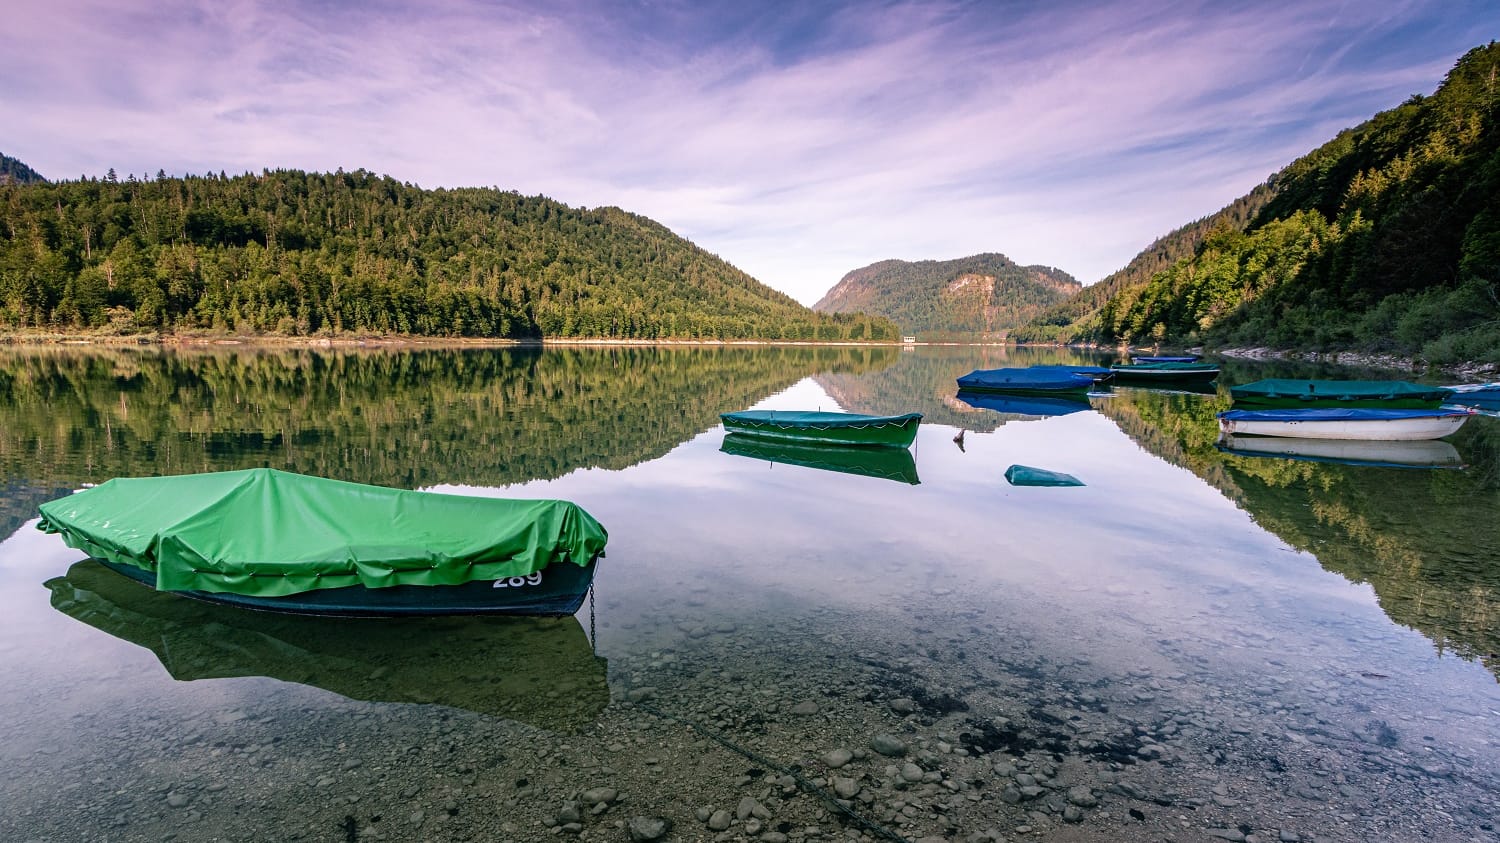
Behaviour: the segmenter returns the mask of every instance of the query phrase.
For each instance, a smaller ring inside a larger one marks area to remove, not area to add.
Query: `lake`
[[[0,673],[0,841],[529,841],[533,840],[1494,841],[1500,798],[1500,418],[1477,417],[1439,447],[1433,468],[1221,451],[1214,414],[1230,405],[1226,386],[1267,377],[1402,377],[1287,363],[1227,362],[1216,392],[1116,388],[1055,415],[975,407],[956,399],[954,378],[976,368],[1083,360],[1069,351],[989,348],[635,347],[472,350],[0,350]],[[579,502],[611,532],[592,598],[573,619],[326,620],[229,610],[139,588],[34,529],[37,504],[115,476],[182,473],[264,466],[387,486]],[[752,407],[926,414],[910,456],[847,460],[725,443],[718,413]],[[1073,474],[1081,487],[1016,486],[1004,476],[1016,464]]]

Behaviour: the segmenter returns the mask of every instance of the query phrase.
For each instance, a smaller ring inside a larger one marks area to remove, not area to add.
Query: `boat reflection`
[[[1283,458],[1366,466],[1410,468],[1463,468],[1465,463],[1452,443],[1439,440],[1420,440],[1414,441],[1301,439],[1278,437],[1237,436],[1231,435],[1221,440],[1216,447],[1223,452],[1243,456]]]
[[[351,699],[375,702],[439,704],[522,722],[553,731],[574,731],[592,722],[609,703],[605,659],[596,655],[577,618],[448,616],[444,617],[333,619],[255,611],[207,603],[151,590],[90,560],[75,563],[65,575],[46,582],[54,609],[111,635],[151,650],[174,680],[262,676],[321,688]]]
[[[959,390],[956,397],[960,401],[974,408],[994,411],[1002,414],[1035,418],[1070,414],[1092,409],[1085,395],[1081,394],[1072,397],[1062,396],[1042,396],[977,392],[966,390]]]
[[[766,440],[757,437],[731,433],[725,435],[720,450],[727,454],[830,471],[892,480],[913,485],[920,483],[913,457],[909,450],[901,448],[881,448],[804,444]]]

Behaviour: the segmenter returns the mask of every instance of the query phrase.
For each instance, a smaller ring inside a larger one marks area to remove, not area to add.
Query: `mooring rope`
[[[736,744],[721,733],[689,718],[668,713],[642,702],[635,702],[635,706],[658,717],[683,724],[725,747],[760,765],[774,770],[792,778],[800,790],[817,799],[833,812],[844,816],[855,825],[883,839],[897,843],[912,843],[908,839],[862,815],[842,803],[825,789],[815,784],[795,769],[780,764],[754,751]]]

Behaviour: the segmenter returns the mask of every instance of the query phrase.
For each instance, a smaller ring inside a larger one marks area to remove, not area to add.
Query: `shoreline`
[[[947,347],[1084,348],[1098,351],[1102,346],[944,341],[836,341],[741,339],[723,340],[701,339],[552,338],[519,339],[365,335],[288,337],[260,335],[109,335],[82,333],[0,333],[0,347],[67,348],[91,348],[271,349],[280,348],[303,349],[502,348],[538,348],[550,346],[601,347],[884,347],[888,348]],[[1207,350],[1197,346],[1189,351],[1249,361],[1292,360],[1383,369],[1418,375],[1437,372],[1478,380],[1500,379],[1500,364],[1471,362],[1439,366],[1396,355],[1349,351],[1324,352],[1280,350],[1267,347],[1242,347]]]

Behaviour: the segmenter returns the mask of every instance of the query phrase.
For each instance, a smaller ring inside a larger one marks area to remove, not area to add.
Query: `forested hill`
[[[18,183],[22,184],[46,181],[43,177],[23,162],[0,153],[0,185]]]
[[[839,340],[893,340],[899,335],[888,321],[855,315],[818,315],[650,220],[615,208],[582,209],[498,189],[427,190],[363,171],[324,173],[267,170],[260,175],[116,178],[0,186],[0,330],[223,331],[295,335],[361,333],[520,338],[544,337]]]
[[[1436,364],[1470,361],[1500,362],[1500,55],[1500,44],[1492,43],[1464,55],[1432,96],[1417,96],[1336,137],[1271,177],[1261,192],[1240,200],[1257,209],[1246,225],[1217,224],[1194,246],[1191,254],[1117,290],[1092,313],[1075,321],[1082,329],[1063,339],[1134,343],[1154,341],[1210,347],[1261,346],[1285,349],[1359,350],[1415,356]],[[1055,321],[1029,327],[1028,334],[1061,328]]]
[[[813,308],[822,313],[867,313],[889,318],[907,334],[921,334],[926,336],[1003,334],[1077,292],[1082,287],[1073,277],[1060,270],[1043,266],[1019,266],[1002,254],[986,253],[948,261],[919,261],[885,260],[847,273]]]

